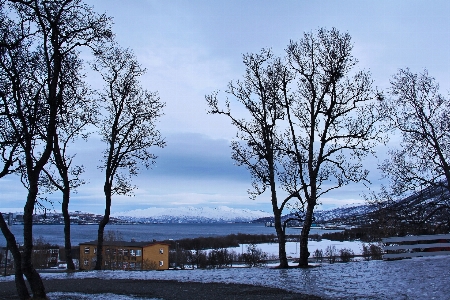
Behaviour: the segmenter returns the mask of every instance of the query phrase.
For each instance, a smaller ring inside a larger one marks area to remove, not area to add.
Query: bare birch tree
[[[103,256],[102,252],[103,248],[104,230],[109,221],[112,199],[112,195],[128,195],[134,188],[131,182],[131,176],[137,175],[141,166],[148,168],[155,162],[156,156],[150,152],[150,147],[165,147],[165,142],[156,128],[156,122],[162,114],[162,110],[165,104],[161,102],[158,95],[143,89],[140,84],[139,78],[145,71],[139,64],[130,50],[114,47],[106,51],[97,53],[98,59],[94,67],[101,75],[105,83],[105,88],[100,98],[104,104],[105,115],[100,123],[100,133],[107,146],[104,152],[101,168],[104,172],[105,176],[104,191],[106,204],[104,216],[99,225],[98,234],[97,257],[95,269],[99,270],[102,268]]]
[[[390,187],[389,191],[393,198],[401,199],[411,195],[421,199],[426,205],[416,206],[423,210],[420,219],[415,221],[421,223],[428,222],[435,216],[439,214],[446,215],[446,224],[440,224],[450,228],[450,220],[448,216],[450,211],[450,150],[449,146],[450,142],[450,100],[439,93],[439,86],[435,79],[428,74],[427,70],[420,74],[414,73],[408,69],[400,69],[392,79],[389,94],[382,103],[385,117],[391,129],[401,137],[400,147],[389,151],[390,157],[379,167],[390,180]]]
[[[0,68],[3,92],[2,99],[2,110],[19,143],[21,166],[24,174],[23,181],[27,185],[28,194],[24,207],[24,252],[12,254],[21,265],[22,271],[29,283],[34,298],[46,298],[45,288],[41,279],[32,264],[31,257],[33,246],[33,212],[38,200],[40,175],[53,152],[54,140],[57,133],[58,113],[62,105],[65,85],[62,79],[65,70],[67,58],[78,54],[76,49],[81,46],[91,46],[111,37],[108,18],[96,14],[88,7],[77,0],[34,1],[12,0],[7,2],[1,1],[2,9],[7,10],[11,17],[1,23],[1,53]],[[20,279],[16,279],[20,299],[29,299],[28,291],[23,289]],[[1,227],[9,243],[15,242],[14,236],[7,228]]]
[[[70,145],[80,138],[86,140],[89,134],[86,126],[94,124],[98,112],[92,94],[83,81],[84,77],[81,72],[82,66],[82,62],[75,57],[65,61],[71,65],[66,67],[67,71],[63,75],[62,81],[66,86],[62,98],[67,99],[63,104],[58,114],[59,118],[57,132],[54,139],[53,155],[50,158],[50,164],[44,168],[46,179],[42,182],[46,182],[50,193],[56,189],[62,193],[61,209],[63,214],[64,222],[65,255],[68,270],[75,270],[75,265],[72,258],[72,252],[70,222],[69,207],[71,193],[75,191],[80,186],[86,182],[80,177],[84,170],[84,166],[74,164],[74,159],[76,154],[70,152]]]
[[[286,113],[284,109],[283,96],[283,90],[291,78],[290,74],[279,58],[274,57],[270,50],[263,49],[260,54],[248,54],[243,56],[243,60],[246,67],[246,73],[243,81],[230,82],[226,91],[240,106],[244,107],[248,117],[239,117],[231,112],[230,103],[227,99],[225,103],[225,109],[220,108],[217,92],[205,97],[210,109],[209,113],[225,115],[230,119],[232,124],[238,129],[237,139],[231,143],[232,157],[238,165],[245,166],[251,174],[253,189],[248,191],[252,199],[269,189],[274,218],[274,222],[279,244],[279,252],[280,268],[288,268],[285,246],[285,228],[281,219],[284,207],[289,200],[298,196],[298,191],[294,188],[290,189],[288,197],[284,199],[279,199],[280,188],[287,188],[282,185],[280,177],[286,178],[287,173],[282,166],[283,154],[280,147],[281,143],[280,123],[284,120]]]
[[[380,120],[376,102],[377,94],[373,89],[370,73],[362,71],[352,72],[357,62],[352,53],[351,36],[347,33],[340,33],[336,28],[330,30],[320,29],[315,33],[305,33],[298,43],[291,41],[287,49],[289,64],[296,77],[296,88],[294,93],[285,97],[286,117],[290,126],[285,137],[290,140],[291,149],[286,149],[298,167],[298,175],[301,187],[301,198],[306,207],[300,241],[300,267],[308,267],[308,237],[313,219],[314,209],[320,202],[320,197],[331,191],[342,187],[352,182],[367,181],[368,171],[362,166],[362,159],[372,152],[373,147],[381,140],[382,130],[376,125]]]

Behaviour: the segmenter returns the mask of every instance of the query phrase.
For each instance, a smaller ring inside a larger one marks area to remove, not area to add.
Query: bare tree
[[[82,67],[82,62],[75,57],[65,60],[70,65],[66,67],[67,71],[63,75],[61,80],[66,86],[64,91],[63,98],[67,99],[60,108],[57,132],[54,138],[54,142],[53,155],[50,159],[50,165],[43,170],[47,178],[42,181],[46,182],[51,193],[55,189],[61,191],[63,195],[61,203],[64,220],[65,250],[67,269],[71,270],[75,270],[75,266],[72,258],[71,243],[69,206],[71,191],[75,191],[81,185],[85,183],[80,176],[84,170],[83,165],[74,165],[73,160],[76,155],[69,152],[69,145],[73,143],[76,139],[81,137],[86,140],[89,134],[86,128],[89,125],[94,124],[97,113],[96,104],[93,100],[91,93],[82,80],[84,76],[79,72]]]
[[[218,106],[217,92],[205,97],[210,109],[209,113],[226,115],[238,130],[237,139],[231,143],[232,157],[238,164],[246,167],[251,174],[253,190],[249,190],[252,199],[269,189],[274,217],[274,222],[279,244],[279,259],[281,268],[287,268],[288,264],[285,249],[285,227],[282,223],[281,216],[286,203],[292,198],[297,197],[298,193],[295,188],[291,189],[288,197],[280,201],[277,192],[282,186],[280,177],[285,178],[284,182],[288,182],[286,174],[282,164],[283,154],[280,148],[281,142],[279,128],[286,115],[283,105],[283,90],[290,79],[289,71],[283,65],[280,59],[274,57],[270,50],[263,49],[260,54],[248,54],[243,56],[243,60],[246,67],[246,73],[243,81],[229,82],[227,93],[245,108],[249,118],[239,118],[236,114],[232,114],[229,100],[226,101],[225,110]]]
[[[4,95],[2,95],[2,109],[19,142],[21,165],[25,176],[22,178],[28,189],[28,194],[24,208],[24,249],[22,254],[17,253],[18,260],[21,264],[22,270],[29,283],[34,298],[46,298],[45,288],[41,279],[32,264],[31,257],[33,245],[32,218],[34,208],[38,200],[40,174],[53,152],[54,140],[57,133],[58,113],[62,106],[65,84],[62,80],[64,74],[68,71],[66,61],[68,57],[77,56],[77,48],[84,45],[91,46],[110,37],[109,19],[94,13],[91,9],[77,0],[35,1],[11,0],[9,5],[2,1],[1,4],[11,15],[7,22],[2,22],[1,35],[2,39],[1,46],[0,76]],[[17,285],[20,299],[26,299],[29,291],[22,291],[22,286]],[[8,229],[4,233],[9,242],[14,237]]]
[[[298,175],[300,182],[302,203],[306,206],[300,242],[300,256],[299,267],[308,266],[308,237],[313,219],[314,209],[324,194],[353,182],[367,181],[368,171],[363,168],[362,160],[381,139],[381,129],[376,125],[380,118],[375,101],[377,95],[373,89],[369,73],[360,71],[350,75],[357,61],[351,54],[352,49],[351,38],[348,33],[340,33],[336,28],[330,30],[320,29],[315,33],[306,33],[299,42],[291,42],[287,49],[289,64],[295,74],[296,82],[295,92],[290,95],[286,92],[285,101],[286,115],[289,125],[286,137],[291,148],[286,150],[291,156],[298,169]]]
[[[2,110],[0,114],[0,144],[1,158],[3,166],[0,172],[0,178],[2,178],[17,171],[18,165],[18,157],[19,137],[9,125],[9,123],[5,111]],[[6,222],[2,213],[0,211],[0,228],[7,242],[7,247],[12,253],[15,263],[14,265],[16,289],[20,299],[28,299],[30,296],[24,279],[21,264],[21,255],[15,237],[10,230]],[[1,88],[0,91],[0,97],[3,104],[6,100],[6,95]],[[0,17],[2,17],[1,12]]]
[[[103,154],[103,158],[101,167],[105,173],[104,189],[106,204],[104,216],[99,225],[98,234],[97,259],[95,269],[101,269],[103,260],[102,253],[105,227],[109,221],[111,204],[113,195],[125,195],[130,193],[134,188],[131,183],[131,176],[136,175],[142,163],[147,169],[154,163],[156,156],[149,151],[152,146],[165,147],[165,142],[156,128],[156,121],[162,114],[162,110],[165,104],[161,101],[157,94],[142,89],[139,82],[139,78],[144,72],[131,51],[114,47],[110,50],[97,53],[98,59],[93,69],[99,71],[105,82],[105,89],[101,96],[106,114],[100,124],[100,133],[107,146]]]
[[[422,223],[430,221],[435,215],[442,214],[447,216],[446,226],[450,226],[450,221],[448,217],[450,210],[450,150],[448,146],[450,142],[450,101],[439,93],[439,85],[428,73],[426,69],[422,74],[416,74],[407,69],[400,69],[391,82],[391,87],[389,95],[383,102],[384,115],[394,133],[398,133],[402,138],[399,149],[393,149],[389,150],[390,158],[379,167],[390,180],[390,193],[398,200],[408,196],[420,200],[424,205],[417,206],[423,211],[418,222]],[[412,210],[411,204],[407,209]]]
[[[9,7],[2,0],[0,3],[0,24],[1,35],[0,46],[1,64],[0,75],[1,119],[0,127],[2,159],[3,167],[1,171],[0,178],[17,171],[18,157],[18,150],[22,133],[11,126],[10,126],[8,110],[5,104],[9,102],[12,94],[12,88],[10,82],[10,74],[7,69],[11,64],[8,63],[9,53],[13,53],[20,45],[26,37],[30,34],[27,27],[13,21],[8,18]],[[0,228],[7,242],[8,247],[12,254],[14,259],[15,281],[17,293],[20,299],[29,299],[30,295],[24,279],[24,275],[22,269],[22,256],[17,245],[16,239],[6,223],[2,213],[0,213]],[[18,29],[22,26],[22,30]]]

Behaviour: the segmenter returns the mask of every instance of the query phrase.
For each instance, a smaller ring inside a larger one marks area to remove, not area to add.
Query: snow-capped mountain
[[[271,216],[270,213],[258,210],[242,209],[238,209],[222,206],[214,208],[204,207],[194,207],[163,208],[157,207],[153,207],[145,209],[139,209],[123,212],[115,213],[111,216],[131,221],[167,223],[193,223],[232,222],[249,222],[257,219]]]

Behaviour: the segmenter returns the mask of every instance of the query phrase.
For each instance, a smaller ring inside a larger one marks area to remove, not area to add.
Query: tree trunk
[[[308,238],[310,230],[312,224],[312,220],[314,208],[315,205],[308,204],[304,222],[303,225],[300,238],[300,252],[299,267],[308,267],[308,259],[310,255],[309,251],[308,250]]]
[[[32,264],[33,238],[32,230],[33,222],[33,215],[34,205],[36,201],[38,191],[37,178],[29,175],[29,190],[26,204],[24,208],[24,223],[23,227],[24,233],[24,248],[22,256],[22,271],[30,285],[33,294],[33,298],[42,299],[47,299],[44,285],[40,276],[34,268]]]
[[[277,234],[279,249],[279,262],[280,260],[279,268],[288,268],[288,264],[286,254],[285,246],[286,242],[285,235],[282,224],[281,219],[282,210],[278,209],[278,204],[275,185],[275,181],[273,173],[273,167],[268,167],[270,168],[269,172],[271,172],[271,192],[272,196],[271,197],[272,205],[274,216],[275,229]]]
[[[288,263],[286,253],[286,247],[285,249],[286,241],[285,232],[282,225],[281,218],[281,213],[277,208],[277,210],[276,214],[274,211],[275,221],[275,227],[277,235],[279,248],[279,262],[280,260],[279,268],[288,268]]]
[[[110,210],[112,198],[112,192],[111,185],[107,183],[105,183],[104,189],[106,201],[105,213],[99,225],[97,243],[97,257],[96,264],[94,269],[96,270],[100,270],[102,269],[103,259],[103,252],[104,232],[105,226],[108,224],[110,216]]]
[[[0,212],[0,227],[3,234],[8,244],[8,247],[12,254],[14,259],[15,281],[16,289],[20,300],[30,299],[30,296],[25,281],[23,277],[21,259],[21,254],[19,250],[14,236],[9,229],[4,219],[2,214]]]
[[[64,221],[65,252],[65,257],[67,265],[67,269],[71,271],[75,271],[75,266],[73,261],[71,243],[70,218],[68,210],[70,199],[70,193],[71,187],[69,178],[68,173],[68,168],[63,158],[59,144],[59,139],[58,135],[55,135],[54,140],[54,147],[53,152],[57,167],[60,175],[63,181],[63,186],[57,188],[60,188],[63,194],[62,203],[62,210]]]
[[[67,267],[68,270],[73,271],[75,270],[75,265],[73,261],[72,253],[71,240],[70,220],[70,216],[68,210],[68,209],[70,198],[70,189],[67,185],[63,192],[62,211],[64,219],[64,224],[65,246],[65,252]]]

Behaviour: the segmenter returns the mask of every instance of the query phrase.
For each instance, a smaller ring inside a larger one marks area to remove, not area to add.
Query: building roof
[[[142,241],[138,242],[134,241],[127,242],[129,241],[104,241],[102,246],[113,246],[134,247],[143,247],[155,245],[170,245],[170,244],[162,242],[156,242]],[[98,243],[96,239],[93,241],[79,243],[79,245],[92,245],[97,246]]]

